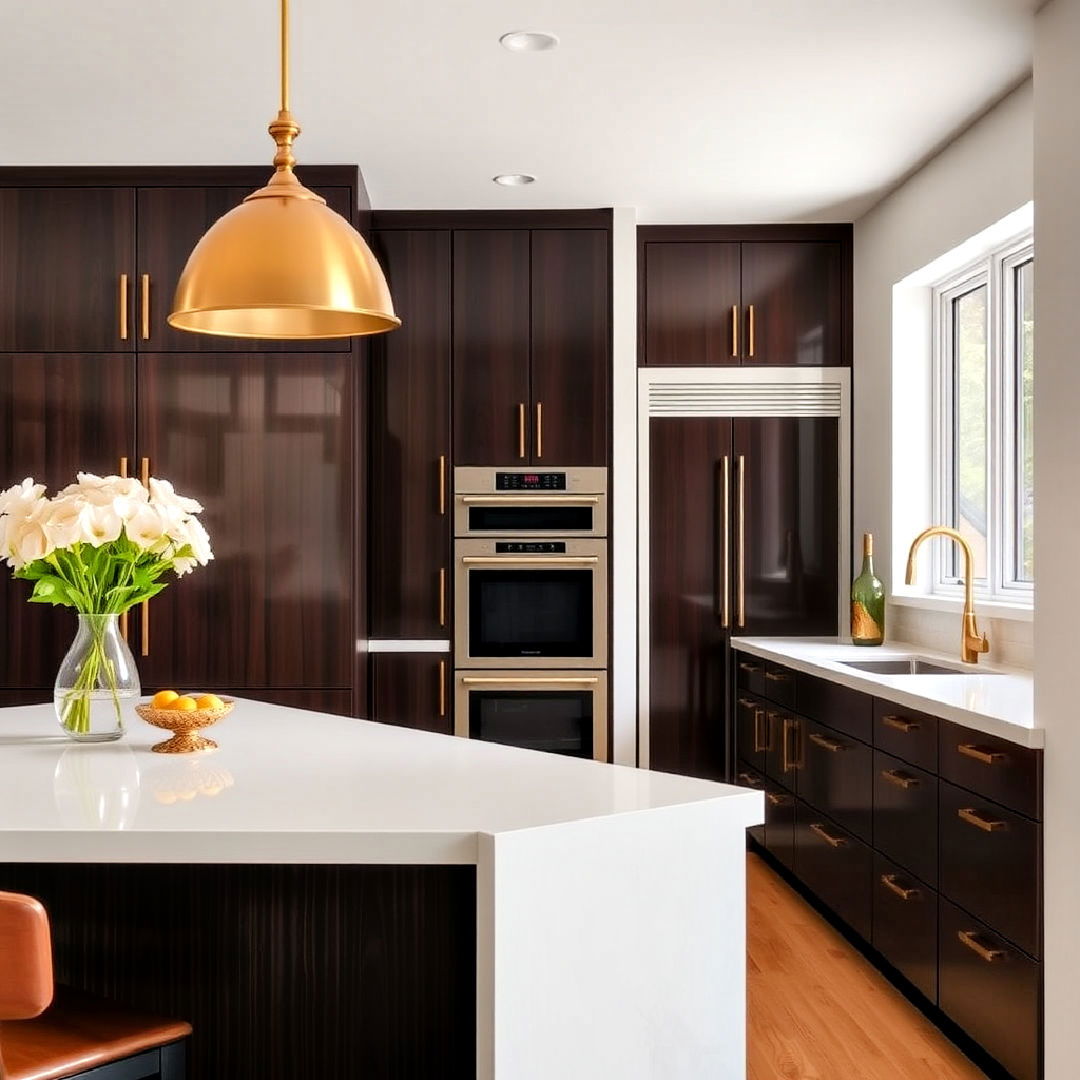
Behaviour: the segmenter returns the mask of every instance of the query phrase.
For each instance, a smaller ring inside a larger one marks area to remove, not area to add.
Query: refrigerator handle
[[[724,455],[721,461],[719,490],[717,496],[719,504],[720,532],[720,542],[718,546],[720,563],[716,577],[717,598],[717,613],[720,617],[722,629],[730,626],[729,600],[730,596],[731,537],[730,532],[730,461],[728,455]]]
[[[738,628],[746,627],[745,580],[746,575],[745,562],[745,509],[746,489],[745,456],[740,454],[737,459],[738,508],[737,525],[737,611],[736,615]]]

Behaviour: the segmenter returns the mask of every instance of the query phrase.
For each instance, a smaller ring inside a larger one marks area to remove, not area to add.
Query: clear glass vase
[[[140,683],[133,656],[119,630],[119,616],[115,614],[79,614],[78,632],[60,667],[54,687],[54,706],[62,729],[70,738],[83,742],[100,742],[118,739],[123,735],[125,712],[140,696]]]

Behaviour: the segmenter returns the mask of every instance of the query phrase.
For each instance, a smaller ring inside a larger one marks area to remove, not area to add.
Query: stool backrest
[[[42,1013],[51,1003],[53,995],[53,977],[51,943],[48,917],[43,906],[34,898],[20,894],[0,892],[0,1021],[30,1019]]]

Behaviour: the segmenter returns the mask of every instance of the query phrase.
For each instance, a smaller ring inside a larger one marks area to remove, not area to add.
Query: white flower
[[[189,534],[189,542],[192,548],[194,558],[201,565],[206,565],[214,556],[211,548],[209,535],[198,519],[191,517],[186,523]]]
[[[155,548],[163,538],[166,526],[166,522],[156,508],[147,504],[142,504],[136,511],[125,523],[125,530],[129,539],[137,546],[143,550],[150,550]]]
[[[13,568],[18,569],[24,565],[46,557],[55,549],[49,537],[46,526],[49,509],[49,502],[41,498],[24,517],[10,517],[4,540],[5,545],[4,553]]]
[[[83,528],[83,539],[95,547],[114,541],[119,537],[124,524],[121,518],[110,505],[102,506],[95,506],[91,505],[86,507],[82,516]]]
[[[178,557],[173,560],[172,567],[178,577],[191,572],[197,564],[195,558],[185,557]]]
[[[81,499],[71,496],[59,496],[50,502],[46,528],[53,545],[58,548],[68,548],[84,539],[84,515],[86,511],[86,505]]]
[[[149,480],[149,487],[150,501],[171,511],[179,511],[179,516],[199,513],[203,511],[203,506],[195,500],[176,493],[171,482],[152,477]]]
[[[116,514],[125,520],[137,512],[140,506],[147,503],[149,495],[145,487],[135,478],[113,475],[105,477],[79,472],[77,476],[77,482],[63,489],[59,494],[59,498],[73,498],[82,500],[85,504],[100,507],[111,507]]]
[[[0,493],[0,515],[7,515],[16,516],[27,512],[36,503],[43,500],[45,485],[41,484],[35,484],[32,478],[26,478],[22,482]]]

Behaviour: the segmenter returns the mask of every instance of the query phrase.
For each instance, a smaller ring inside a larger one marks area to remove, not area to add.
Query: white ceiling
[[[858,215],[932,150],[1030,71],[1035,0],[536,0],[293,0],[293,110],[305,130],[295,149],[301,162],[359,162],[376,208],[637,206],[644,222],[844,220]],[[264,129],[277,107],[277,0],[0,0],[0,164],[193,164],[269,162],[273,147]],[[501,33],[526,28],[554,31],[562,43],[553,53],[511,54],[496,44]],[[501,172],[534,172],[539,181],[528,188],[501,188],[489,178]]]

